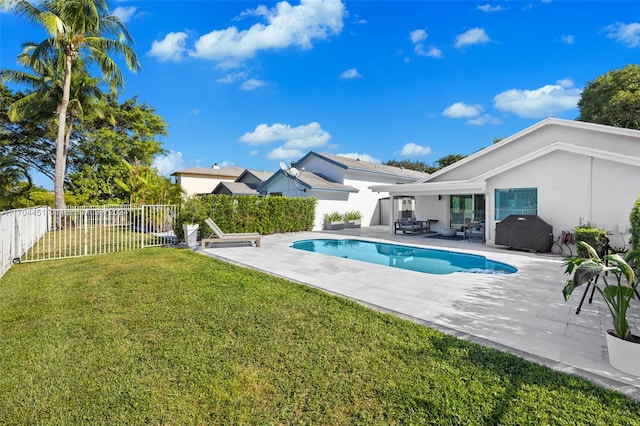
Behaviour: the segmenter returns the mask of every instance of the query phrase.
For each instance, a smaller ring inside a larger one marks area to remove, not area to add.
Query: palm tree
[[[57,58],[56,70],[62,77],[62,95],[56,109],[57,127],[54,184],[55,208],[64,208],[64,183],[68,150],[67,131],[67,119],[70,103],[73,72],[74,68],[83,67],[93,63],[98,67],[113,92],[124,86],[124,81],[118,65],[109,55],[113,53],[122,55],[129,69],[136,72],[140,67],[137,57],[131,46],[132,38],[125,26],[117,17],[109,14],[106,0],[45,0],[39,8],[26,0],[4,0],[2,4],[9,4],[14,13],[40,25],[47,31],[49,37],[32,48],[30,56],[32,68],[37,69],[37,62],[43,62],[43,58]]]

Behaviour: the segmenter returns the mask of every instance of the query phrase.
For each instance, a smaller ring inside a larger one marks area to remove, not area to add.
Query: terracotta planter
[[[618,370],[631,375],[640,377],[640,337],[634,336],[633,335],[634,341],[625,340],[620,338],[615,335],[613,330],[608,330],[606,336],[609,360],[611,366]]]

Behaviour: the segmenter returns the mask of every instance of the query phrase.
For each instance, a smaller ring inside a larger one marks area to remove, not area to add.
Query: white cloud
[[[131,6],[127,7],[117,7],[110,13],[120,19],[123,23],[127,23],[135,14],[137,10],[138,9],[134,6]]]
[[[445,116],[451,118],[471,118],[476,117],[482,113],[483,109],[481,105],[468,105],[463,102],[457,102],[444,109],[445,110],[441,113]]]
[[[638,47],[640,44],[640,23],[633,23],[627,24],[616,22],[615,24],[605,27],[604,30],[607,33],[607,37],[614,39],[632,48]]]
[[[352,68],[347,70],[340,74],[341,79],[351,79],[360,78],[363,76],[354,68]]]
[[[244,71],[238,71],[240,72],[236,72],[230,73],[216,80],[220,83],[228,84],[232,84],[238,82],[238,81],[247,79],[248,75],[248,72]]]
[[[239,140],[246,143],[251,146],[265,145],[275,142],[279,142],[283,144],[266,154],[268,159],[295,159],[306,153],[309,149],[326,146],[331,138],[330,134],[321,128],[320,123],[313,122],[308,124],[295,127],[288,125],[277,123],[270,126],[266,124],[257,125],[254,131],[245,133]]]
[[[257,156],[259,153],[259,151],[257,150],[251,150],[249,153],[250,156]]]
[[[181,61],[186,50],[185,45],[187,37],[187,34],[183,32],[179,32],[167,34],[163,40],[153,42],[149,55],[156,57],[159,61],[164,62],[172,61],[177,62]]]
[[[365,161],[375,163],[381,163],[383,162],[379,159],[374,157],[368,154],[363,154],[357,153],[351,152],[353,153],[340,153],[336,154],[336,155],[352,159],[357,160]]]
[[[469,45],[482,44],[486,43],[491,40],[483,28],[474,28],[469,30],[464,33],[460,34],[456,37],[455,47],[460,48]]]
[[[156,168],[161,175],[169,175],[172,173],[185,167],[185,162],[182,156],[181,152],[174,151],[170,151],[164,155],[156,157],[153,161],[152,165]]]
[[[254,78],[250,78],[252,79],[247,80],[241,84],[241,89],[247,91],[252,91],[265,86],[266,84],[263,80],[259,80]]]
[[[421,56],[425,56],[437,58],[442,58],[442,51],[434,46],[430,46],[428,50],[425,49],[424,40],[426,40],[428,36],[426,30],[422,29],[416,29],[410,33],[410,39],[414,45],[414,49],[415,53]],[[404,62],[408,62],[406,57]]]
[[[197,108],[195,108],[190,111],[189,112],[190,116],[191,115],[197,116],[200,115],[200,110]]]
[[[483,5],[477,6],[477,9],[484,12],[488,13],[497,12],[508,10],[508,8],[504,8],[502,5],[493,6],[489,4],[487,4]]]
[[[573,35],[562,35],[561,38],[561,42],[565,44],[574,44],[575,40],[575,36]]]
[[[410,33],[410,38],[413,44],[418,43],[423,41],[426,40],[427,36],[426,30],[422,29],[417,29],[411,32]]]
[[[494,106],[501,111],[513,113],[519,116],[527,118],[542,118],[550,116],[558,112],[574,109],[576,107],[581,95],[581,89],[573,88],[573,82],[569,79],[559,80],[555,85],[546,85],[540,88],[532,90],[512,89],[500,93],[494,97]]]
[[[479,126],[483,126],[488,124],[495,125],[501,124],[503,122],[498,118],[494,117],[489,114],[483,114],[481,116],[467,120],[465,124],[468,125]]]
[[[299,5],[293,6],[286,1],[281,1],[274,7],[270,9],[265,6],[260,6],[255,9],[246,11],[243,15],[252,15],[264,19],[266,23],[257,23],[245,30],[240,30],[234,26],[219,30],[215,30],[200,37],[195,44],[195,50],[189,53],[193,56],[206,59],[218,60],[233,59],[240,60],[252,57],[260,50],[282,48],[290,46],[298,46],[304,49],[312,48],[312,41],[326,39],[330,36],[339,34],[343,27],[343,19],[346,15],[344,5],[341,0],[301,0]]]
[[[410,156],[422,156],[427,155],[431,153],[431,148],[429,147],[417,145],[417,144],[411,142],[404,145],[401,151],[400,155],[409,157]]]

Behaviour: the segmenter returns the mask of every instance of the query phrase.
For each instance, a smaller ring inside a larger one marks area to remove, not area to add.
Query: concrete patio
[[[566,278],[561,258],[553,255],[514,251],[486,245],[480,241],[453,241],[428,238],[423,235],[394,235],[386,225],[339,231],[311,232],[263,236],[261,248],[224,246],[202,250],[205,254],[312,286],[334,294],[352,299],[375,309],[393,314],[461,338],[505,351],[552,368],[585,378],[602,386],[617,390],[640,402],[640,378],[624,374],[609,365],[604,331],[612,328],[608,309],[597,292],[592,304],[585,302],[579,316],[575,312],[584,290],[578,289],[573,299],[565,303],[561,291]],[[452,250],[482,255],[515,266],[519,270],[516,274],[500,275],[456,273],[447,275],[433,275],[372,264],[293,249],[289,247],[296,240],[316,238],[342,238],[346,237]],[[640,304],[636,303],[631,308],[631,325],[636,330],[640,330]]]

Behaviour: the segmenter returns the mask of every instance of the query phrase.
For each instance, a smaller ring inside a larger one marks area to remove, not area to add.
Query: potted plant
[[[625,260],[617,253],[609,253],[605,249],[599,255],[593,247],[584,241],[578,242],[586,252],[588,257],[577,257],[569,259],[565,262],[566,268],[565,273],[573,276],[566,282],[563,293],[566,302],[576,288],[584,284],[590,284],[601,294],[611,313],[614,330],[607,330],[606,337],[610,364],[615,368],[629,374],[640,376],[640,337],[633,335],[630,328],[627,317],[627,312],[630,302],[637,293],[636,288],[638,283],[635,271],[628,262],[638,265],[640,251],[636,250],[628,253]]]
[[[333,211],[335,212],[325,213],[323,217],[324,221],[324,230],[333,230],[344,229],[345,225],[342,214],[337,211]]]
[[[361,223],[362,215],[359,211],[348,211],[344,213],[343,217],[345,224],[345,228],[359,228],[361,227]]]

